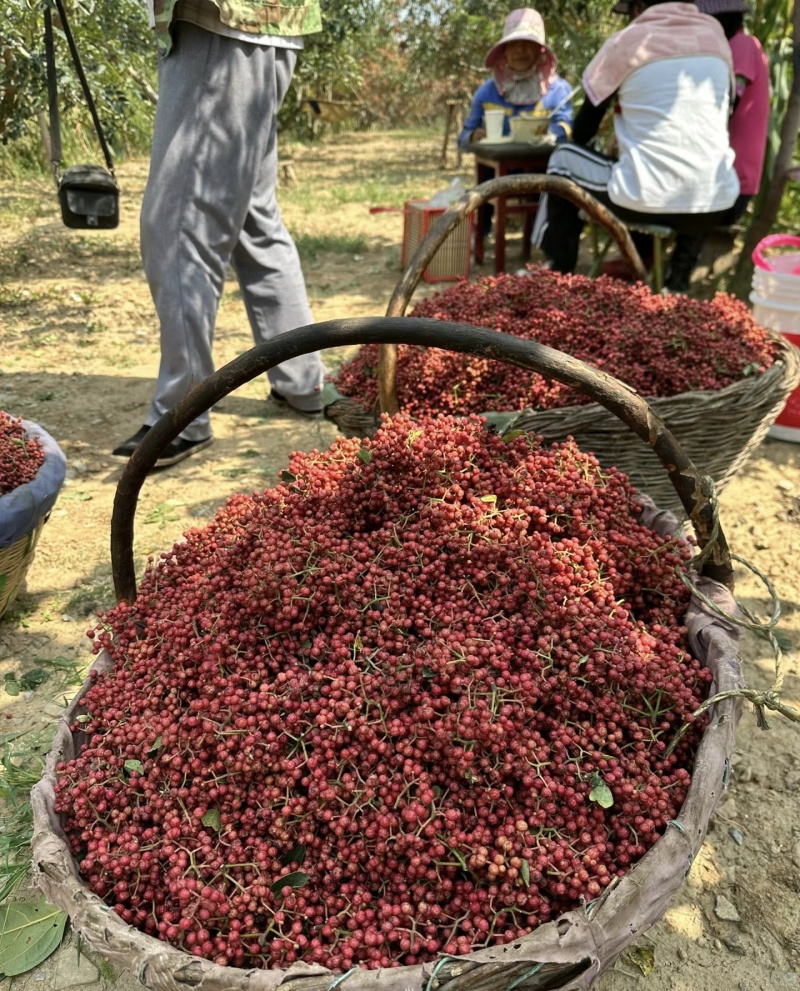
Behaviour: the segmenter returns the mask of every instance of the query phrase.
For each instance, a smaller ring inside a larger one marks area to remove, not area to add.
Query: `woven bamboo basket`
[[[44,516],[39,519],[34,529],[8,547],[0,550],[0,618],[14,602],[21,588],[28,570],[33,560],[37,544],[46,520]]]
[[[747,377],[721,390],[687,392],[676,396],[647,399],[652,409],[664,420],[691,458],[702,463],[720,491],[755,451],[800,380],[800,353],[779,334],[770,334],[778,350],[775,364],[760,376]],[[593,452],[605,467],[615,466],[627,473],[636,486],[662,506],[679,512],[680,505],[657,463],[642,445],[599,403],[548,410],[529,410],[502,414],[502,431],[523,430],[540,434],[549,443],[572,435],[582,449]],[[447,236],[463,217],[497,195],[540,191],[561,195],[576,203],[595,222],[608,229],[631,267],[645,280],[644,269],[626,228],[604,207],[569,180],[546,176],[514,176],[489,181],[469,192],[445,212],[422,243],[404,271],[387,308],[387,316],[403,316],[426,267]],[[336,397],[326,408],[326,414],[346,436],[370,436],[377,428],[381,411],[396,412],[398,408],[396,388],[396,346],[382,346],[378,369],[380,409],[367,409],[354,397]]]
[[[0,619],[14,602],[22,587],[44,526],[49,516],[65,477],[65,457],[53,438],[37,424],[22,420],[27,435],[38,437],[44,449],[44,462],[33,480],[0,497]]]
[[[220,966],[172,947],[127,925],[83,884],[53,808],[58,761],[69,759],[82,744],[83,734],[70,732],[89,681],[60,722],[43,777],[31,793],[35,822],[33,845],[37,883],[49,900],[67,911],[85,943],[115,964],[131,969],[141,983],[156,991],[296,991],[461,991],[586,991],[640,933],[662,917],[703,842],[712,812],[726,784],[740,702],[730,697],[715,706],[698,748],[689,792],[678,818],[630,872],[609,887],[599,899],[542,926],[516,942],[457,957],[443,956],[434,963],[377,970],[355,969],[338,975],[319,965],[294,964],[287,970],[245,970]],[[132,602],[137,594],[132,551],[134,518],[140,490],[161,451],[198,415],[232,391],[278,363],[323,347],[384,342],[431,345],[498,358],[575,385],[615,414],[656,453],[693,525],[704,559],[696,584],[728,614],[735,612],[730,558],[708,481],[645,402],[618,381],[552,349],[495,332],[431,320],[365,319],[325,323],[292,331],[237,358],[199,386],[183,402],[166,413],[151,430],[128,463],[116,492],[111,534],[112,569],[118,601]],[[713,672],[712,692],[743,687],[735,627],[713,614],[694,596],[686,618],[694,652]],[[678,520],[649,506],[644,521],[662,533],[674,533]]]

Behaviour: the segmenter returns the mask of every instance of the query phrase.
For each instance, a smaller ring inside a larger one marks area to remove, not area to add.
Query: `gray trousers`
[[[297,52],[233,40],[179,21],[174,51],[159,65],[159,92],[150,169],[141,212],[141,247],[143,263],[161,327],[161,361],[155,393],[145,423],[150,425],[214,370],[212,351],[215,320],[229,262],[236,273],[256,344],[312,321],[303,275],[294,243],[282,221],[277,201],[277,112],[289,86]],[[325,370],[318,352],[285,362],[268,372],[270,383],[297,408],[318,411]],[[209,413],[196,419],[180,436],[200,441],[211,434]]]

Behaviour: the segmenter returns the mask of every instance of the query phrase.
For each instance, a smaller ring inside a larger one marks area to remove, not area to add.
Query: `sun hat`
[[[539,45],[552,59],[554,66],[556,61],[554,53],[546,44],[544,23],[540,14],[534,8],[519,8],[512,11],[506,19],[501,39],[491,47],[485,58],[485,67],[492,68],[500,56],[505,45],[514,41],[528,41]]]
[[[712,16],[725,13],[747,13],[748,7],[744,0],[696,0],[696,5],[701,12]]]

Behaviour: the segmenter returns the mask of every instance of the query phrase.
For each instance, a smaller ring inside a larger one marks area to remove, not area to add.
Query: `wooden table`
[[[548,161],[556,145],[549,142],[532,143],[512,142],[493,143],[479,142],[470,146],[468,150],[475,155],[476,181],[478,185],[488,180],[514,174],[525,173],[541,174],[546,172]],[[495,205],[494,223],[495,233],[495,273],[503,273],[505,266],[505,245],[506,219],[509,214],[522,214],[525,218],[523,241],[523,254],[525,259],[530,258],[530,238],[539,200],[538,193],[519,198],[499,197]],[[483,238],[484,224],[487,214],[487,206],[480,208],[475,227],[475,260],[479,263],[483,261],[484,251]]]

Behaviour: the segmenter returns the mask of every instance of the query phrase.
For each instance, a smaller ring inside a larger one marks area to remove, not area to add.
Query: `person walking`
[[[161,357],[155,392],[141,428],[111,453],[115,460],[126,461],[158,418],[215,370],[212,351],[215,321],[228,263],[239,281],[254,340],[259,344],[312,320],[297,249],[281,218],[276,195],[278,169],[277,114],[289,86],[304,36],[321,30],[319,0],[282,0],[280,6],[249,0],[149,0],[159,48],[159,89],[150,168],[140,218],[142,260],[160,324]],[[318,352],[286,361],[268,372],[272,403],[313,417],[322,414],[321,391],[326,370]],[[212,436],[209,412],[195,419],[164,452],[155,467],[173,465],[210,445]]]

